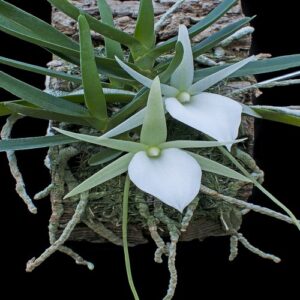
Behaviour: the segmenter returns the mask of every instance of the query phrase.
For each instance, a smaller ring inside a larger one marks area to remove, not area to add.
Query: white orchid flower
[[[209,171],[240,180],[249,181],[246,177],[228,168],[201,156],[193,153],[182,150],[182,148],[210,147],[219,146],[239,141],[218,142],[210,141],[174,141],[166,142],[167,136],[167,131],[164,108],[161,93],[159,78],[157,77],[153,82],[151,87],[140,137],[140,143],[128,141],[92,136],[70,132],[55,128],[61,133],[77,139],[122,151],[129,152],[116,160],[86,180],[70,192],[66,197],[70,197],[83,192],[92,188],[127,171],[131,180],[138,188],[147,193],[152,195],[168,205],[176,209],[181,212],[196,196],[199,192],[201,182],[202,170]]]
[[[194,73],[193,54],[187,28],[180,24],[178,37],[178,41],[182,43],[184,51],[183,58],[180,64],[170,78],[170,85],[161,84],[161,88],[164,99],[166,111],[174,118],[181,122],[194,128],[208,135],[218,141],[227,141],[236,139],[241,121],[242,107],[239,103],[227,97],[213,93],[203,92],[230,75],[251,61],[255,60],[254,56],[250,57],[228,67],[205,78],[193,83]],[[114,136],[125,130],[129,130],[141,124],[145,111],[142,110],[108,133],[104,136]],[[136,80],[146,86],[150,88],[152,80],[138,73],[116,57],[116,59],[122,68]],[[227,145],[229,151],[232,145]]]

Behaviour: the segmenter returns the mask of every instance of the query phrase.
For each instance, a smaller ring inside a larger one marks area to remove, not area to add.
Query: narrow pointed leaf
[[[144,45],[146,49],[152,49],[155,44],[154,20],[154,13],[153,4],[152,0],[140,0],[138,16],[135,29],[134,35],[137,40],[143,45]]]
[[[45,109],[49,111],[67,115],[83,117],[88,117],[89,115],[85,108],[77,104],[72,103],[63,99],[59,98],[53,96],[43,92],[38,89],[27,84],[4,73],[5,72],[0,72],[0,86],[11,93],[35,105]]]
[[[123,52],[120,43],[117,42],[109,38],[105,37],[104,37],[106,56],[113,59],[115,56],[119,57],[123,60]],[[100,14],[101,20],[103,23],[112,27],[115,27],[114,23],[111,9],[106,0],[99,0],[97,1]]]
[[[218,149],[247,177],[254,185],[256,187],[273,202],[284,211],[288,214],[288,215],[293,221],[293,222],[300,231],[300,224],[298,220],[292,212],[282,203],[273,195],[262,186],[256,179],[251,176],[249,172],[245,169],[233,155],[225,149],[221,147]]]
[[[91,29],[99,33],[108,38],[110,38],[123,44],[129,46],[139,45],[139,42],[132,36],[124,32],[110,26],[102,22],[97,20],[79,9],[66,0],[48,0],[48,2],[73,19],[77,20],[80,14],[84,14],[86,17],[88,22]]]
[[[68,137],[64,135],[56,135],[54,136],[31,137],[23,138],[19,138],[4,140],[0,140],[0,152],[9,151],[25,150],[41,148],[50,147],[60,145],[68,144],[78,142],[78,140]]]
[[[161,149],[172,148],[204,148],[221,146],[225,145],[238,143],[246,140],[245,137],[244,139],[240,139],[233,141],[224,142],[210,141],[199,141],[187,140],[183,140],[171,141],[160,144],[159,146]]]
[[[100,121],[101,124],[100,127],[104,128],[106,123],[107,117],[107,112],[106,103],[95,61],[94,54],[94,50],[90,34],[90,29],[85,17],[81,15],[78,20],[79,24],[80,38],[80,51],[82,80],[83,84],[85,100],[86,105],[91,115]]]
[[[45,48],[49,50],[49,51],[65,60],[70,62],[76,65],[80,65],[80,57],[79,46],[75,49],[69,47],[63,46],[55,42],[49,41],[47,40],[47,36],[42,37],[36,36],[30,31],[23,27],[17,25],[13,23],[9,20],[4,19],[4,23],[0,13],[0,30],[15,37]],[[113,77],[118,79],[127,80],[131,78],[123,71],[114,60],[97,56],[95,57],[96,61],[98,70],[105,75]]]
[[[39,74],[46,75],[57,78],[60,78],[69,81],[82,84],[81,83],[82,80],[80,76],[73,75],[53,70],[39,66],[27,63],[26,63],[0,56],[0,64],[8,65],[9,66],[23,70],[28,71]]]
[[[217,72],[198,81],[193,84],[188,91],[193,95],[198,94],[208,89],[217,83],[223,80],[250,62],[256,60],[255,56],[252,56],[242,60],[241,61],[230,66]]]
[[[72,132],[64,130],[57,128],[53,128],[58,132],[73,138],[86,142],[110,148],[117,150],[136,153],[136,152],[145,150],[146,146],[143,144],[130,141],[121,140],[105,138],[82,134]]]
[[[207,28],[215,22],[225,14],[231,7],[237,3],[237,0],[226,0],[221,3],[205,17],[196,24],[192,26],[189,30],[189,35],[191,38],[193,37]],[[173,49],[175,44],[177,40],[177,36],[172,38],[162,43],[154,49],[151,53],[154,57],[157,57],[164,53],[165,53]]]
[[[123,69],[133,78],[140,83],[149,88],[151,87],[153,80],[148,78],[145,76],[139,73],[133,69],[116,57],[116,60]],[[163,94],[169,96],[169,97],[174,96],[178,94],[178,90],[175,88],[171,86],[165,84],[161,84],[161,89]]]
[[[264,106],[251,106],[251,110],[252,109],[257,113],[264,119],[278,122],[300,127],[300,106],[296,109],[292,107],[286,107]]]
[[[219,31],[211,35],[204,40],[199,43],[192,48],[193,53],[194,57],[196,57],[208,51],[219,44],[220,42],[228,37],[234,33],[245,25],[251,21],[251,18],[247,17],[233,23],[229,25],[228,25]]]
[[[102,149],[101,151],[91,156],[89,160],[88,159],[88,163],[90,166],[94,166],[106,163],[118,157],[122,154],[122,152],[117,150],[111,149]]]
[[[205,171],[213,173],[230,178],[232,178],[238,180],[247,182],[251,182],[251,180],[245,176],[217,162],[197,154],[192,152],[186,151],[187,152],[193,157],[197,160],[200,165],[202,170]]]
[[[65,47],[76,49],[78,48],[78,44],[74,41],[59,31],[49,24],[38,18],[28,13],[5,1],[0,0],[0,25],[7,19],[11,21],[9,24],[14,24],[20,28],[25,29],[36,37],[42,38],[47,37],[48,40],[61,45]]]
[[[242,107],[242,113],[248,115],[252,117],[258,118],[262,118],[262,116],[256,112],[248,105],[241,103]]]
[[[73,124],[81,125],[85,126],[89,126],[89,122],[84,118],[67,115],[57,113],[38,108],[24,105],[22,105],[15,103],[9,103],[9,102],[4,105],[10,110],[10,113],[16,113],[35,118],[40,119],[52,120],[62,122]]]
[[[65,198],[74,196],[83,192],[91,189],[113,178],[122,174],[127,171],[128,167],[129,164],[134,154],[130,153],[127,154],[121,157],[102,169],[87,179],[76,187],[70,192],[65,196]]]
[[[296,54],[294,55],[282,56],[255,61],[248,64],[230,75],[229,78],[260,74],[269,73],[288,69],[300,66],[300,54]],[[223,64],[225,65],[211,67],[195,71],[195,79],[196,81],[202,78],[206,77],[227,67],[231,64]]]
[[[146,108],[146,113],[143,124],[141,132],[141,136],[140,138],[142,143],[152,146],[153,145],[159,145],[167,140],[167,129],[166,124],[165,113],[161,94],[160,83],[158,76],[153,81],[150,91]]]

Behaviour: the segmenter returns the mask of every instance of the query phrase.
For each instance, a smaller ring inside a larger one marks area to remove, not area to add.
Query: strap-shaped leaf
[[[68,137],[64,135],[56,135],[54,136],[31,137],[23,138],[19,138],[4,140],[0,140],[0,152],[8,151],[27,150],[41,148],[50,147],[60,145],[68,144],[78,142],[78,140]]]
[[[300,127],[300,105],[298,108],[294,107],[286,107],[264,106],[260,106],[254,105],[256,106],[251,106],[251,110],[252,109],[257,113],[264,119],[278,122]]]
[[[144,45],[146,49],[145,50],[153,48],[155,44],[154,18],[154,12],[152,0],[140,0],[139,10],[134,35],[137,40],[143,45]]]
[[[145,150],[147,147],[143,144],[130,141],[121,140],[105,138],[82,134],[72,132],[64,130],[57,128],[53,128],[56,130],[60,133],[79,140],[98,145],[126,152],[132,152],[134,153]]]
[[[256,56],[251,56],[236,63],[211,75],[204,78],[196,82],[190,87],[188,91],[193,95],[198,94],[208,89],[219,82],[223,80],[250,62],[256,60]]]
[[[122,154],[122,152],[117,150],[111,149],[107,148],[109,149],[103,149],[99,152],[91,156],[88,162],[89,165],[94,166],[106,163],[118,157]]]
[[[237,3],[237,0],[225,0],[220,4],[205,17],[196,24],[192,26],[189,30],[189,35],[191,38],[204,30],[214,23],[226,13],[231,7]],[[177,40],[177,37],[173,37],[157,46],[155,49],[148,54],[146,55],[153,55],[151,56],[157,57],[164,53],[165,53],[173,49],[175,44]]]
[[[282,56],[255,61],[248,64],[230,75],[229,78],[260,74],[269,73],[288,69],[300,66],[300,54],[296,54],[294,55]],[[221,66],[216,66],[198,70],[196,71],[194,76],[195,80],[198,80],[205,77],[210,75],[231,65],[229,64],[225,64]]]
[[[129,164],[134,154],[130,153],[127,154],[121,157],[102,169],[87,179],[76,187],[70,192],[64,197],[66,198],[71,197],[93,188],[113,178],[122,174],[127,171],[128,167]]]
[[[35,36],[44,39],[46,36],[48,41],[51,41],[65,47],[76,49],[78,48],[78,44],[74,41],[47,23],[40,19],[28,13],[5,1],[0,0],[0,23],[6,20],[11,20],[10,24],[14,23],[15,25],[19,25],[18,29],[23,28],[23,29],[27,28],[30,33]],[[14,30],[14,28],[11,29]]]
[[[115,56],[119,57],[123,60],[123,52],[120,43],[117,42],[107,37],[104,37],[106,56],[113,59]],[[114,23],[111,9],[106,0],[99,0],[97,1],[100,14],[101,20],[103,23],[112,27],[115,27]]]
[[[45,109],[52,112],[73,116],[85,117],[89,117],[87,110],[83,107],[77,104],[72,103],[63,99],[59,98],[53,96],[43,92],[36,88],[17,79],[16,79],[5,73],[0,71],[0,87],[1,87],[13,94],[35,105]]]
[[[249,173],[239,162],[232,154],[225,149],[221,147],[218,149],[237,167],[255,186],[273,202],[289,215],[288,216],[293,220],[293,222],[297,227],[300,231],[300,224],[298,220],[292,212],[282,203],[273,195],[262,186],[256,179],[252,177]]]
[[[42,47],[46,48],[54,54],[60,57],[65,60],[77,65],[80,65],[80,57],[79,46],[76,50],[59,44],[55,42],[49,41],[47,40],[47,36],[41,37],[36,36],[29,30],[27,28],[14,23],[10,20],[3,18],[0,13],[0,30],[6,33],[18,38]],[[115,61],[116,60],[96,56],[96,61],[98,70],[103,74],[119,79],[125,80],[130,78],[127,73],[123,71]]]
[[[188,153],[196,159],[201,167],[202,170],[205,171],[213,173],[230,178],[247,182],[251,182],[251,180],[245,176],[221,164],[217,162],[192,152],[186,151]]]
[[[85,103],[89,111],[92,116],[99,120],[99,127],[103,129],[106,125],[107,115],[106,100],[102,88],[94,57],[94,50],[92,42],[90,35],[90,29],[85,17],[81,15],[78,20],[79,24],[80,40],[80,52],[82,80],[84,89]]]
[[[208,51],[220,43],[220,42],[228,37],[248,23],[253,19],[251,18],[247,17],[228,25],[219,31],[211,35],[204,40],[194,46],[192,49],[194,57],[196,57]]]
[[[81,83],[82,80],[80,76],[73,75],[53,70],[39,66],[11,59],[1,56],[0,57],[0,64],[2,64],[23,70],[28,71],[39,74],[46,75],[53,77],[58,78],[77,83]]]
[[[15,103],[6,102],[5,106],[10,110],[10,113],[18,113],[27,116],[39,119],[54,120],[56,121],[87,126],[90,124],[86,119],[88,119],[89,118],[84,118],[67,115],[57,113],[48,111],[46,110]]]
[[[110,26],[102,22],[97,20],[79,9],[66,0],[48,0],[51,4],[70,17],[75,20],[77,20],[80,14],[84,14],[86,17],[88,22],[91,29],[99,33],[108,38],[112,39],[130,47],[140,44],[134,37],[128,34]]]
[[[167,140],[167,129],[163,102],[161,94],[160,83],[159,79],[157,76],[153,81],[150,91],[146,108],[146,112],[141,132],[140,138],[141,142],[150,146],[155,145],[159,145]]]
[[[161,149],[174,148],[204,148],[221,146],[225,145],[238,143],[243,141],[246,140],[245,137],[244,139],[240,139],[232,141],[225,142],[209,141],[204,141],[184,140],[179,140],[166,142],[159,145]]]

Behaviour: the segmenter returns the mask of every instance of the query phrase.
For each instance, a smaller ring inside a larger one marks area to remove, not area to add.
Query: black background
[[[124,267],[122,248],[109,245],[94,245],[86,243],[71,243],[84,257],[94,262],[96,267],[92,273],[84,267],[75,265],[71,259],[59,253],[55,254],[31,274],[24,272],[26,261],[32,257],[37,256],[48,246],[47,225],[50,209],[49,200],[42,200],[37,203],[39,214],[31,215],[14,192],[14,183],[9,173],[4,153],[0,158],[1,211],[0,216],[1,228],[1,290],[9,292],[11,296],[21,292],[25,297],[40,298],[45,295],[60,298],[64,295],[69,299],[80,294],[84,294],[86,299],[94,297],[101,299],[132,299],[127,283]],[[295,227],[251,212],[244,220],[242,231],[251,242],[263,250],[274,253],[283,259],[281,264],[275,264],[257,257],[241,247],[239,256],[233,263],[228,262],[229,247],[227,238],[210,238],[201,243],[195,242],[180,244],[178,249],[177,266],[179,273],[179,282],[175,299],[205,299],[205,293],[211,297],[226,297],[239,298],[245,296],[270,297],[284,291],[285,296],[297,295],[300,260],[300,235]],[[266,173],[265,186],[294,211],[300,217],[300,209],[298,192],[299,184],[299,146],[296,142],[299,137],[299,128],[266,121],[256,122],[256,137],[255,158]],[[299,13],[295,1],[289,0],[283,1],[243,0],[246,15],[258,15],[251,24],[256,28],[252,53],[268,52],[276,56],[288,54],[300,53],[299,32]],[[130,250],[134,280],[142,300],[163,298],[168,282],[167,264],[158,265],[153,262],[154,245],[138,246]],[[42,163],[46,152],[39,150],[19,152],[20,169],[24,170],[26,184],[31,196],[48,184],[49,177]],[[43,66],[51,57],[49,53],[39,48],[13,38],[0,32],[0,55]],[[300,105],[300,87],[286,87],[267,90],[258,100],[259,104],[280,105]],[[9,1],[49,22],[51,9],[46,0],[33,1]],[[27,119],[19,122],[14,136],[39,135],[44,135],[46,122]],[[38,87],[43,89],[44,77],[1,66],[2,70]],[[273,207],[269,200],[256,191],[251,201]],[[15,98],[0,89],[1,101]],[[260,80],[281,74],[277,73],[257,77]],[[5,121],[2,117],[0,123],[1,127]]]

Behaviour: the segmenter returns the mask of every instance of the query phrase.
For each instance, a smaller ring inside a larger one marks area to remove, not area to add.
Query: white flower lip
[[[184,151],[179,149],[169,148],[162,151],[160,156],[156,158],[150,158],[145,151],[141,151],[135,154],[129,164],[128,169],[128,173],[131,180],[139,189],[154,196],[166,204],[182,212],[185,207],[196,197],[199,192],[200,188],[202,171],[199,165],[195,159]]]

